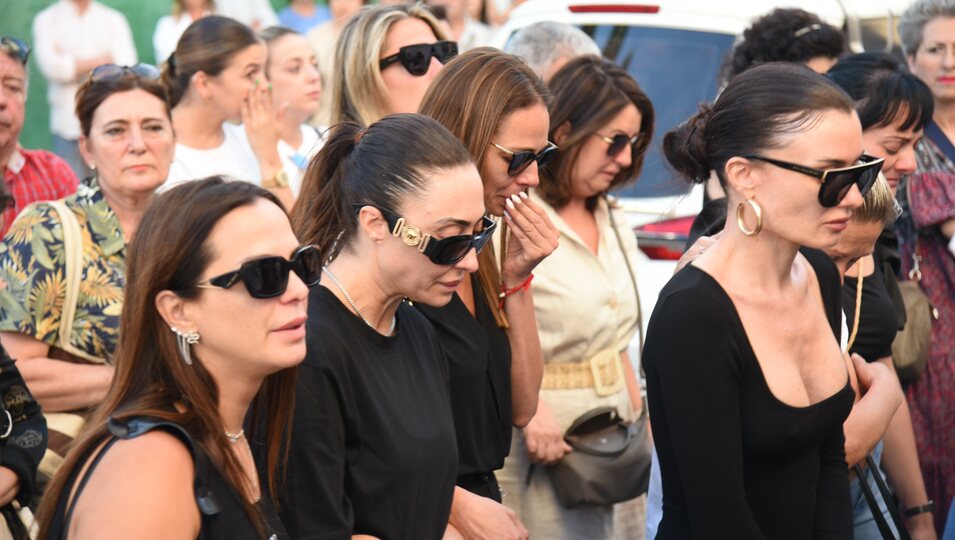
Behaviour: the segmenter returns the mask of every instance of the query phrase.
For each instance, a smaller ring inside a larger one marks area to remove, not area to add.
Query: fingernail
[[[270,82],[268,85],[268,90],[271,91],[272,89],[272,85]]]
[[[523,192],[519,192],[520,197],[523,199],[528,199],[528,195],[526,192],[522,191]]]
[[[509,220],[511,219],[511,217],[507,211],[505,209],[503,212],[504,217]]]
[[[259,80],[257,79],[255,79],[254,84],[256,86],[260,85],[259,84]]]
[[[509,200],[513,201],[515,205],[518,204],[522,203],[522,199],[515,194],[513,194],[510,198]]]
[[[506,200],[506,206],[512,210],[515,209],[515,205],[513,201],[510,198]]]

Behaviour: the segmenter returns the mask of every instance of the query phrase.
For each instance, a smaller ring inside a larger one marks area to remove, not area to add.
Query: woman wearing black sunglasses
[[[815,250],[834,247],[847,227],[853,210],[862,203],[860,192],[882,163],[858,163],[863,153],[862,129],[850,98],[831,82],[802,66],[770,63],[754,67],[733,79],[712,107],[706,107],[664,138],[664,154],[676,170],[699,183],[715,170],[729,198],[728,224],[720,238],[673,278],[661,292],[650,322],[644,354],[651,421],[662,476],[663,516],[656,538],[685,538],[717,531],[732,538],[852,538],[852,524],[843,425],[853,405],[855,379],[851,361],[840,351],[841,305],[839,275],[829,258]],[[757,156],[829,173],[816,175],[744,156]]]
[[[561,233],[558,248],[536,268],[533,286],[534,302],[545,366],[537,413],[520,435],[515,437],[501,477],[503,488],[512,495],[504,501],[516,511],[533,538],[593,538],[632,537],[643,528],[642,520],[629,519],[630,531],[614,531],[613,504],[567,509],[560,504],[547,474],[540,467],[529,473],[534,464],[557,464],[571,448],[564,442],[564,433],[577,418],[594,407],[615,406],[623,419],[637,418],[642,407],[641,392],[627,348],[642,325],[632,269],[636,267],[637,247],[623,212],[612,208],[606,193],[637,180],[655,123],[652,103],[626,71],[601,58],[588,56],[572,60],[552,77],[549,87],[553,95],[550,105],[550,137],[562,150],[541,174],[540,184],[530,195]],[[600,361],[610,376],[597,383],[589,373]],[[568,312],[585,314],[573,325],[562,324]]]
[[[537,185],[540,168],[558,152],[556,146],[547,139],[549,122],[544,84],[518,57],[481,47],[452,60],[434,81],[422,103],[421,112],[437,119],[463,142],[479,166],[484,189],[484,204],[489,214],[503,216],[501,229],[506,228],[506,244],[495,250],[482,251],[477,275],[461,283],[449,305],[439,308],[420,308],[435,326],[447,351],[451,367],[452,400],[460,463],[451,522],[470,538],[520,538],[528,534],[514,513],[501,504],[503,496],[493,472],[502,467],[510,447],[513,427],[525,427],[536,411],[543,364],[530,285],[536,265],[556,248],[558,232],[540,205],[527,197],[526,190]]]
[[[338,538],[364,534],[377,538],[426,540],[441,538],[446,532],[458,462],[445,352],[431,324],[404,300],[435,306],[447,305],[459,284],[477,268],[476,252],[486,245],[495,223],[484,215],[480,177],[467,150],[438,123],[422,115],[389,115],[366,129],[352,123],[339,123],[310,167],[292,217],[299,238],[322,247],[325,265],[322,284],[310,294],[308,356],[301,370],[282,520],[295,538]]]
[[[122,318],[123,343],[118,353],[115,380],[46,493],[40,509],[41,538],[198,538],[269,539],[286,538],[274,510],[274,497],[281,492],[280,479],[294,402],[296,367],[305,356],[307,287],[320,279],[320,257],[314,247],[300,247],[283,208],[274,194],[251,184],[214,177],[178,186],[158,197],[144,217],[142,227],[129,249],[128,292]],[[254,441],[264,471],[260,480],[249,441]]]
[[[351,121],[367,126],[388,114],[416,112],[429,84],[445,63],[457,54],[457,44],[448,40],[443,28],[430,12],[421,4],[379,5],[366,6],[347,23],[339,37],[335,60],[335,77],[329,88],[332,93],[332,122]]]

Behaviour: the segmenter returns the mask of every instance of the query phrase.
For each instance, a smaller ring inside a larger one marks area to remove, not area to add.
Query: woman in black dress
[[[540,204],[527,197],[527,190],[539,184],[539,170],[558,150],[548,139],[549,120],[545,89],[539,77],[519,58],[493,49],[479,47],[451,60],[433,81],[422,102],[420,112],[436,119],[462,141],[479,167],[483,188],[483,203],[489,214],[502,217],[506,240],[499,252],[489,248],[480,254],[477,274],[461,283],[449,304],[442,307],[420,307],[423,314],[433,323],[448,354],[452,393],[452,409],[458,442],[459,468],[451,520],[468,538],[507,539],[526,537],[527,533],[514,512],[501,504],[502,494],[494,471],[502,468],[510,447],[513,427],[525,427],[536,412],[543,371],[543,362],[531,287],[532,272],[557,246],[559,232]],[[534,448],[542,458],[564,443],[558,436]]]
[[[662,290],[650,322],[644,355],[651,420],[662,473],[664,511],[657,538],[852,538],[852,520],[842,426],[854,401],[848,361],[840,350],[841,305],[839,275],[829,258],[816,250],[836,245],[851,215],[877,176],[882,161],[863,154],[861,124],[847,95],[829,81],[800,65],[764,64],[734,78],[713,106],[704,109],[664,139],[666,157],[677,171],[700,182],[714,169],[729,197],[730,223],[719,240],[679,273]]]
[[[434,327],[403,299],[434,306],[446,305],[461,282],[477,269],[477,253],[489,239],[495,223],[485,216],[479,173],[465,147],[435,120],[422,116],[403,114],[384,117],[366,129],[350,123],[339,124],[309,168],[293,218],[299,238],[323,247],[326,265],[322,282],[310,295],[308,354],[301,373],[282,519],[295,538],[345,538],[355,536],[395,539],[431,540],[443,537],[447,527],[458,462],[446,357]]]
[[[106,399],[94,413],[49,486],[40,509],[40,538],[241,539],[285,537],[271,501],[282,460],[280,446],[287,436],[293,403],[295,368],[305,356],[306,285],[315,284],[320,276],[320,257],[314,247],[299,247],[286,214],[275,196],[253,184],[215,177],[178,186],[158,197],[147,211],[129,249],[126,298],[121,319],[121,341],[116,354],[116,374]],[[245,418],[270,420],[265,430],[254,433],[265,444],[262,459],[268,471],[260,482],[244,427]]]

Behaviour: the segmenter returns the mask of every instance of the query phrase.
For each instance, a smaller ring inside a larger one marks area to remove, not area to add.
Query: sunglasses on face
[[[395,63],[400,62],[409,73],[416,76],[423,76],[428,72],[432,56],[443,65],[458,54],[457,42],[441,40],[431,44],[418,44],[401,47],[398,53],[381,59],[378,66],[382,70]]]
[[[132,66],[124,66],[113,64],[103,64],[93,69],[90,74],[90,77],[93,82],[104,82],[113,81],[122,77],[127,73],[131,73],[142,79],[151,80],[158,80],[161,74],[160,70],[156,67],[152,65],[143,63],[138,63]]]
[[[640,133],[631,137],[624,134],[619,134],[609,137],[598,134],[596,135],[609,145],[607,152],[608,157],[615,157],[621,153],[627,146],[634,146],[640,140]]]
[[[494,220],[487,216],[482,217],[480,232],[437,239],[428,234],[423,234],[420,228],[406,224],[406,220],[385,209],[374,205],[352,204],[357,214],[364,206],[370,206],[379,210],[385,218],[393,236],[400,239],[407,245],[415,248],[429,258],[436,265],[451,265],[455,264],[464,258],[473,247],[478,254],[492,236],[497,224]]]
[[[537,153],[530,151],[525,151],[515,152],[496,143],[490,143],[495,147],[509,155],[509,163],[507,172],[509,176],[517,176],[526,169],[534,161],[536,161],[539,169],[545,166],[550,159],[558,153],[559,149],[554,143],[548,141],[547,145],[544,149]]]
[[[200,282],[196,287],[229,289],[241,280],[250,296],[259,299],[273,298],[281,295],[286,291],[290,272],[294,271],[307,287],[311,287],[319,283],[321,277],[322,263],[319,249],[313,245],[299,247],[290,260],[276,256],[259,258],[243,263],[238,270],[226,273]]]
[[[4,36],[0,38],[0,49],[16,58],[22,65],[26,66],[31,50],[30,46],[25,42],[18,38]]]
[[[866,196],[874,184],[881,169],[884,159],[863,154],[858,163],[849,167],[821,170],[787,162],[755,155],[746,155],[741,157],[765,162],[781,168],[805,174],[820,179],[821,184],[817,199],[823,207],[829,208],[837,206],[845,197],[853,185],[857,186],[862,197]]]

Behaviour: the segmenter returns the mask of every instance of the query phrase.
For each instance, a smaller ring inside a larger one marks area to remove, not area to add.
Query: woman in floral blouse
[[[132,67],[104,65],[93,70],[78,92],[76,112],[81,124],[80,151],[96,174],[80,184],[76,194],[61,200],[77,219],[83,259],[68,345],[60,343],[61,321],[67,302],[65,229],[59,213],[46,202],[29,207],[22,212],[0,245],[0,340],[16,364],[45,413],[60,411],[82,412],[103,400],[114,370],[108,364],[116,346],[125,280],[126,247],[157,187],[164,182],[173,156],[174,137],[165,93],[158,80],[157,68],[139,63]],[[50,448],[57,447],[56,436],[51,433]]]

